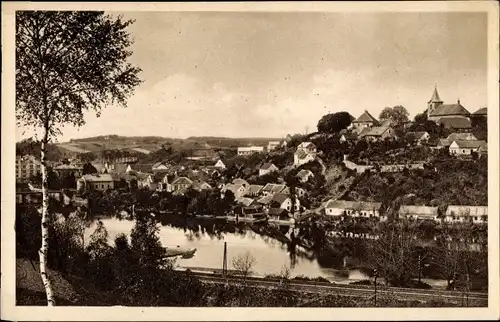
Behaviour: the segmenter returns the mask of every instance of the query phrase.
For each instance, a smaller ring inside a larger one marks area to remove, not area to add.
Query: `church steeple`
[[[443,104],[443,101],[441,100],[437,90],[437,86],[435,85],[433,93],[431,98],[429,102],[428,103],[427,114],[428,118],[434,111],[437,107]]]
[[[428,102],[433,103],[443,103],[443,101],[441,100],[437,90],[436,84],[430,101]]]

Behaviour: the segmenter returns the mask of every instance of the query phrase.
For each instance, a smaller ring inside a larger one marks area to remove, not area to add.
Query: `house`
[[[303,142],[299,144],[297,148],[297,151],[301,150],[307,153],[311,153],[312,154],[317,153],[317,148],[315,144],[311,142]]]
[[[264,152],[264,147],[258,146],[252,146],[248,147],[238,147],[237,150],[237,154],[241,156],[247,156],[251,155],[255,153],[260,153]]]
[[[439,215],[438,211],[438,207],[419,206],[411,205],[404,205],[400,207],[398,214],[400,218],[404,218],[408,219],[419,220],[419,221],[428,220],[437,222],[439,221],[438,217]]]
[[[340,143],[349,142],[353,142],[357,140],[358,139],[358,135],[354,133],[345,133],[340,136],[339,141]]]
[[[411,138],[415,140],[416,140],[417,144],[419,145],[423,143],[423,142],[427,142],[430,138],[430,136],[428,132],[426,131],[420,131],[416,132],[407,132],[405,136],[407,138]]]
[[[168,163],[164,162],[156,162],[152,167],[152,171],[155,172],[165,172],[169,170],[170,166]]]
[[[295,153],[294,154],[294,165],[299,166],[306,163],[313,161],[316,157],[317,149],[315,145],[311,142],[302,142],[297,148]]]
[[[309,179],[314,177],[314,175],[312,171],[307,169],[303,169],[299,171],[296,176],[299,178],[300,182],[307,182]]]
[[[269,204],[270,208],[279,208],[284,209],[289,212],[292,212],[299,211],[300,207],[300,202],[298,198],[295,198],[294,210],[293,208],[292,210],[292,199],[288,196],[286,194],[280,193],[276,193],[272,195],[272,196]]]
[[[215,164],[214,167],[220,170],[225,170],[226,168],[226,166],[223,162],[223,161],[219,159]]]
[[[272,172],[278,171],[279,169],[272,163],[265,163],[260,167],[259,172],[259,176],[262,176]]]
[[[172,192],[184,192],[188,189],[190,188],[193,183],[193,181],[186,177],[178,177],[172,182],[171,186]]]
[[[286,210],[282,208],[270,208],[267,212],[268,217],[270,221],[290,221],[293,216]]]
[[[261,192],[264,196],[269,195],[271,195],[275,193],[285,193],[287,192],[287,188],[286,185],[280,184],[267,183],[262,189]]]
[[[268,152],[273,150],[280,146],[280,141],[269,141],[267,148],[267,150]]]
[[[23,156],[16,156],[16,180],[23,180],[28,179],[41,173],[41,163],[35,156],[31,155],[27,155]]]
[[[368,202],[356,201],[334,200],[329,200],[325,206],[325,214],[331,216],[338,217],[345,216],[360,217],[367,218],[376,217],[376,218],[380,217],[380,209],[382,204],[379,202]]]
[[[137,183],[139,188],[146,188],[150,190],[156,190],[157,188],[157,183],[153,180],[153,176],[150,174],[141,173],[137,173],[136,175],[137,179]]]
[[[255,197],[259,195],[264,186],[260,185],[251,185],[248,187],[247,194],[248,196]]]
[[[483,145],[476,151],[480,154],[478,155],[487,155],[488,153],[487,149],[487,145]]]
[[[448,117],[444,118],[441,118],[436,120],[437,125],[442,125],[444,128],[452,130],[459,130],[466,131],[471,129],[472,128],[472,124],[470,120],[470,119],[462,117]]]
[[[235,199],[241,198],[241,197],[245,196],[247,192],[247,188],[241,184],[226,184],[221,191],[224,195],[226,191],[231,191],[233,194]]]
[[[394,138],[395,136],[394,130],[390,127],[385,126],[377,126],[370,128],[370,130],[365,132],[364,130],[362,134],[360,134],[360,137],[372,142],[386,139],[387,138]]]
[[[255,200],[251,198],[245,197],[240,197],[236,199],[235,198],[236,203],[237,203],[245,207],[250,207],[258,205],[258,202]]]
[[[210,190],[212,189],[212,186],[206,182],[201,180],[194,180],[192,186],[193,189],[197,191]]]
[[[445,215],[445,222],[452,223],[459,223],[471,221],[476,224],[486,224],[488,215],[488,206],[468,206],[450,205],[447,209]]]
[[[161,191],[172,192],[172,188],[170,183],[169,182],[169,175],[164,173],[156,173],[153,178],[156,183],[156,189],[157,191]]]
[[[439,96],[437,91],[437,87],[435,87],[431,98],[428,102],[427,107],[427,113],[428,119],[435,122],[448,118],[461,118],[468,119],[470,116],[470,114],[461,104],[459,99],[456,104],[442,104],[444,103]]]
[[[114,189],[114,184],[115,180],[113,178],[110,174],[98,174],[94,175],[88,174],[83,176],[77,180],[77,190],[95,190],[104,191]]]
[[[436,145],[437,150],[438,149],[445,148],[449,148],[449,146],[450,146],[452,142],[446,139],[438,139],[438,141]]]
[[[83,166],[77,165],[66,164],[62,164],[55,167],[54,166],[54,171],[61,177],[65,177],[73,175],[73,176],[77,177],[81,177],[83,173]]]
[[[484,141],[480,140],[471,140],[461,141],[457,140],[452,142],[449,147],[449,152],[450,154],[461,155],[469,155],[473,152],[478,152],[479,148],[483,146],[488,144]]]
[[[251,185],[245,180],[240,178],[236,178],[231,182],[236,185],[241,185],[246,188],[247,188]]]
[[[472,133],[468,133],[467,132],[463,133],[453,133],[451,134],[446,138],[450,143],[457,140],[462,141],[473,140],[477,140],[477,139]]]
[[[263,206],[269,206],[272,200],[273,196],[272,194],[267,194],[261,197],[262,198],[257,199],[257,202]]]
[[[297,150],[294,154],[294,164],[295,166],[299,166],[307,163],[310,162],[314,161],[316,157],[315,154],[308,153],[302,150]]]
[[[374,126],[378,124],[378,122],[366,109],[363,114],[362,114],[356,119],[352,122],[350,126],[354,131],[359,133],[363,128],[368,128]]]
[[[296,187],[295,190],[295,195],[299,197],[304,197],[307,193],[308,192],[304,189],[299,187]],[[284,190],[286,191],[286,193],[290,194],[290,189],[287,187],[288,190]]]
[[[128,164],[128,165],[125,172],[127,173],[131,171],[146,173],[152,173],[153,171],[153,164],[142,164],[136,163],[138,164]]]

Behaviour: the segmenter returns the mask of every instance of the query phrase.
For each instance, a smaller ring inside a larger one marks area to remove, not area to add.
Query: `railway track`
[[[464,303],[467,301],[470,305],[474,303],[477,306],[488,306],[488,293],[468,293],[467,300],[463,292],[438,290],[427,290],[403,288],[383,287],[377,288],[377,296],[384,297],[395,297],[399,299],[422,301],[437,300],[454,303]],[[344,285],[321,283],[314,283],[302,281],[298,282],[293,280],[288,282],[289,287],[296,291],[311,293],[319,293],[336,294],[344,296],[348,296],[369,298],[374,295],[374,291],[373,287],[356,285]],[[205,283],[225,284],[226,283],[243,283],[242,277],[229,276],[227,279],[223,277],[207,273],[193,273]],[[280,286],[281,282],[277,280],[268,280],[260,278],[250,277],[246,279],[247,285],[254,287],[260,287],[267,288]]]

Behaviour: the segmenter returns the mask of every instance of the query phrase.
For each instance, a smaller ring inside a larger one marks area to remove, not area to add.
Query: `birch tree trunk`
[[[41,247],[39,251],[40,273],[45,290],[47,299],[47,306],[53,306],[56,304],[51,282],[47,270],[47,263],[49,243],[49,213],[48,208],[49,204],[48,189],[48,176],[46,158],[46,148],[48,141],[48,128],[44,128],[44,133],[41,145],[41,155],[42,187],[42,208],[41,231]]]

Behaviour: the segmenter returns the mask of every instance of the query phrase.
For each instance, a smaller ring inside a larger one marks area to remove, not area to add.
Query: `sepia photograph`
[[[403,1],[385,10],[381,3],[246,3],[123,4],[117,3],[2,3],[2,306],[41,319],[49,308],[108,307],[113,310],[165,308],[157,319],[168,319],[164,312],[178,308],[176,319],[194,318],[187,308],[221,309],[220,313],[198,314],[195,319],[278,319],[315,318],[315,310],[330,308],[329,319],[340,318],[341,309],[413,309],[416,317],[424,318],[421,308],[438,308],[456,315],[463,308],[498,319],[498,107],[498,4],[491,1],[421,2],[417,4]],[[87,315],[59,314],[59,320],[85,319]],[[363,319],[390,318],[385,310]],[[22,319],[2,309],[2,318]],[[248,309],[269,308],[257,315]],[[309,308],[293,317],[296,308]],[[121,319],[133,319],[124,312]]]

